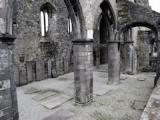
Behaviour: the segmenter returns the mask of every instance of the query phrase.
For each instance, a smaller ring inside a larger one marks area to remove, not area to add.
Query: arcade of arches
[[[152,10],[149,6],[148,0],[137,1],[127,0],[48,0],[0,0],[0,78],[0,119],[9,120],[18,120],[18,116],[16,92],[16,86],[14,85],[20,86],[28,84],[32,82],[44,80],[48,78],[55,78],[70,72],[74,72],[74,82],[75,92],[74,97],[76,105],[87,105],[93,102],[93,69],[98,68],[102,65],[107,66],[108,75],[108,79],[106,79],[106,84],[113,85],[120,85],[120,73],[132,75],[145,71],[156,72],[155,81],[155,87],[158,83],[160,75],[160,64],[158,58],[160,58],[160,14]],[[1,114],[2,111],[5,114]]]

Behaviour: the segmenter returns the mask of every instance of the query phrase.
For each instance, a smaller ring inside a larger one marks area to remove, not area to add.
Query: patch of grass
[[[92,116],[95,120],[113,120],[112,116],[109,114],[109,115],[103,112],[95,111]]]

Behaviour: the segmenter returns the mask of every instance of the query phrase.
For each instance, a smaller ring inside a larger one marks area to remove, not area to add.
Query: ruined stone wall
[[[13,25],[14,27],[14,35],[16,36],[15,45],[15,52],[14,50],[15,58],[15,62],[17,70],[16,72],[15,79],[16,77],[17,84],[24,84],[28,83],[27,68],[25,67],[27,67],[26,63],[29,61],[33,61],[32,65],[33,64],[37,61],[41,60],[47,63],[48,60],[52,60],[52,64],[49,66],[52,66],[52,70],[55,71],[54,74],[64,74],[64,73],[69,71],[69,68],[71,48],[72,47],[70,35],[68,33],[68,14],[67,9],[63,1],[64,0],[38,0],[34,1],[30,0],[16,0],[16,11],[14,16],[16,16],[16,20],[15,20]],[[41,34],[40,12],[40,7],[47,2],[48,2],[52,5],[54,9],[52,15],[52,16],[49,21],[49,28],[47,37],[42,37]]]
[[[148,7],[149,9],[149,1],[147,0],[135,0],[136,3],[145,7]]]
[[[14,80],[13,81],[12,76],[13,56],[13,39],[15,39],[11,36],[12,32],[12,7],[13,0],[0,0],[0,120],[18,120],[18,110],[17,101],[16,94],[17,96],[16,89],[16,88]]]
[[[152,31],[138,31],[138,37],[137,41],[138,45],[136,49],[137,49],[137,53],[138,65],[138,70],[141,71],[145,71],[150,69],[150,57],[151,49],[150,42],[152,38]]]
[[[65,73],[71,71],[73,61],[72,52],[73,54],[72,47],[72,36],[67,32],[68,28],[68,12],[65,4],[63,0],[33,0],[35,1],[29,0],[16,0],[15,8],[14,12],[13,31],[16,38],[14,55],[15,53],[15,70],[14,79],[18,85],[22,85],[35,80],[41,80],[50,77],[55,77]],[[82,11],[85,19],[85,23],[87,30],[87,34],[89,31],[93,31],[94,37],[98,33],[100,22],[100,17],[102,12],[100,6],[103,0],[79,0],[82,7]],[[41,37],[40,8],[45,2],[50,2],[54,9],[51,18],[49,21],[49,29],[48,33],[46,37]],[[117,19],[117,7],[116,0],[109,0],[115,14],[115,18]],[[98,43],[99,39],[98,34],[94,39],[95,43]],[[37,78],[38,73],[42,73],[40,78]]]

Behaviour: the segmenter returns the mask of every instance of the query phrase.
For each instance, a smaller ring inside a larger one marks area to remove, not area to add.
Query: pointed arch
[[[47,36],[47,35],[49,28],[49,20],[52,16],[52,15],[55,10],[55,9],[51,3],[47,2],[43,4],[40,8],[40,12],[41,26],[41,33],[42,37]]]
[[[116,28],[116,22],[117,24],[116,20],[116,16],[114,12],[113,8],[110,2],[108,1],[110,0],[104,0],[100,5],[100,6],[102,10],[102,14],[104,14],[107,18],[110,24],[113,24],[114,28]]]
[[[82,8],[80,4],[79,0],[64,0],[64,1],[66,5],[71,19],[73,26],[73,30],[74,36],[76,39],[79,38],[86,38],[87,34],[86,36],[86,31],[85,20],[83,15]]]

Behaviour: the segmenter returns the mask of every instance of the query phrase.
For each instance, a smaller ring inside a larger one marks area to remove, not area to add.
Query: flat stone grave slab
[[[62,94],[58,94],[60,95],[53,96],[46,99],[41,102],[40,103],[40,104],[49,109],[53,109],[60,106],[66,102],[72,99],[72,97]]]
[[[38,89],[33,87],[29,87],[31,88],[26,88],[26,91],[25,89],[24,94],[31,94],[36,93],[42,91]]]
[[[33,97],[31,98],[36,101],[40,101],[52,96],[56,95],[58,93],[51,91],[45,91],[37,93],[37,95]]]
[[[74,113],[70,111],[66,110],[60,110],[54,113],[54,114],[47,117],[42,120],[69,120],[73,115],[74,117]]]

